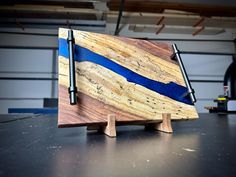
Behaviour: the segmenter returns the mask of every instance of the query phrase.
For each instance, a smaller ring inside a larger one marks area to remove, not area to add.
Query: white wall
[[[208,55],[193,55],[185,54],[187,55],[182,55],[182,58],[186,68],[186,73],[187,71],[190,81],[191,79],[191,84],[195,91],[195,95],[197,99],[197,101],[196,105],[198,112],[207,112],[207,110],[203,108],[206,106],[216,106],[216,103],[212,101],[219,95],[223,95],[223,83],[221,82],[202,82],[197,80],[216,81],[223,80],[224,76],[224,74],[227,68],[232,61],[232,56],[228,56]]]
[[[16,77],[49,78],[53,76],[52,72],[54,68],[58,68],[52,65],[58,65],[52,60],[56,58],[57,36],[42,36],[14,34],[0,34],[0,77]],[[194,82],[197,80],[223,80],[224,73],[231,62],[232,56],[210,55],[183,54],[182,58],[186,67],[190,80],[193,80],[192,85],[195,90],[198,101],[196,105],[199,112],[206,112],[204,106],[214,105],[213,100],[214,98],[223,93],[222,83],[218,82]],[[43,102],[42,98],[49,97],[57,97],[57,81],[43,80],[39,81],[27,80],[22,81],[18,80],[0,80],[0,114],[7,113],[8,108],[24,108],[43,107]],[[176,41],[169,41],[176,44],[181,51],[210,52],[222,52],[235,53],[235,45],[231,42],[208,42]],[[233,40],[232,32],[228,31],[224,34],[213,36],[199,36],[193,37],[189,35],[164,35],[162,34],[157,36],[152,34],[131,33],[124,27],[120,34],[123,36],[161,38],[180,39],[178,38],[189,39],[216,39],[223,40],[228,39]],[[46,31],[48,30],[31,29],[35,32],[41,32],[45,33],[56,34],[56,30]],[[108,25],[106,31],[107,33],[112,34],[114,33],[114,25]],[[29,49],[17,49],[17,47],[24,47]],[[15,31],[20,31],[19,29],[15,29]],[[25,32],[30,31],[28,28]],[[4,46],[9,48],[1,48]],[[14,29],[9,30],[14,31]]]
[[[57,80],[48,80],[53,77],[57,77],[57,63],[54,62],[57,61],[57,53],[56,49],[57,45],[57,36],[42,36],[26,35],[4,34],[0,34],[0,46],[6,46],[9,48],[0,48],[0,77],[6,77],[10,78],[14,77],[21,78],[29,78],[25,80],[0,80],[0,114],[4,114],[8,112],[8,108],[43,108],[43,98],[53,98],[57,97]],[[47,79],[45,80],[32,80],[37,78]],[[54,67],[56,73],[52,73]],[[16,48],[18,47],[23,47],[20,49]],[[39,49],[43,47],[45,49]],[[32,48],[36,47],[36,49]]]

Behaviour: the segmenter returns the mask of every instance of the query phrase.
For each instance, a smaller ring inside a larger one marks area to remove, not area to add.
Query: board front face
[[[162,113],[171,113],[171,117],[176,120],[185,119],[194,119],[199,117],[194,106],[189,99],[182,96],[186,91],[184,80],[179,67],[177,63],[170,59],[173,53],[171,45],[167,43],[157,43],[145,41],[94,33],[73,30],[75,41],[75,48],[76,84],[78,91],[78,105],[70,105],[68,90],[69,82],[69,66],[67,38],[69,30],[60,28],[59,33],[59,110],[58,125],[59,127],[88,125],[96,123],[103,123],[107,122],[107,114],[116,114],[117,122],[150,121],[160,121],[162,118]]]

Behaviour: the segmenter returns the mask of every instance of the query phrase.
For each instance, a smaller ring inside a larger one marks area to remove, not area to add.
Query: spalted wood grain
[[[106,124],[107,122],[107,116],[113,114],[117,115],[116,116],[116,121],[122,123],[134,122],[135,121],[140,122],[144,122],[148,120],[146,119],[141,117],[116,108],[112,106],[106,104],[83,93],[79,92],[78,97],[78,104],[76,105],[70,105],[69,101],[68,100],[69,96],[67,87],[64,86],[59,84],[59,114],[58,123],[59,127],[81,126],[86,125],[97,123],[102,124],[100,123]]]
[[[176,63],[170,62],[170,53],[173,53],[170,44],[155,43],[155,47],[159,46],[157,50],[159,50],[159,55],[155,56],[152,47],[145,47],[145,49],[142,49],[144,45],[145,41],[141,42],[141,40],[136,40],[136,42],[131,40],[128,42],[113,36],[95,33],[80,31],[74,31],[75,43],[80,46],[84,47],[96,53],[106,57],[127,68],[141,75],[153,80],[159,81],[164,83],[168,83],[172,81],[180,85],[185,86],[185,82],[184,81],[179,67]],[[59,29],[59,38],[67,39],[68,29]],[[163,48],[163,44],[169,50],[160,50],[158,49]],[[165,60],[164,60],[159,56],[166,55]],[[143,43],[143,46],[137,47],[142,43]],[[154,44],[150,43],[149,46]]]
[[[146,51],[147,52],[162,59],[164,59],[172,63],[178,64],[177,63],[176,61],[171,59],[171,58],[173,54],[173,50],[171,44],[162,42],[157,42],[142,40],[130,39],[132,38],[118,37],[114,36],[114,38],[116,38],[121,41],[136,47],[137,49]]]
[[[94,63],[86,61],[82,62],[76,62],[76,82],[79,92],[78,97],[79,103],[73,106],[69,104],[69,98],[68,91],[69,79],[68,75],[69,71],[69,60],[59,55],[59,116],[58,123],[59,127],[87,125],[98,123],[106,124],[108,114],[116,114],[116,122],[132,122],[139,121],[144,122],[153,121],[162,121],[162,113],[171,113],[171,119],[179,120],[182,119],[193,119],[198,117],[196,110],[194,106],[185,104],[177,101],[148,89],[140,85],[128,82],[125,78],[110,70]],[[113,37],[106,35],[78,31],[74,31],[77,46],[79,45],[106,57],[145,77],[166,83],[173,81],[180,85],[185,85],[178,64],[171,60],[172,50],[170,45],[165,43],[150,43],[146,41],[143,42],[124,38]],[[67,30],[60,28],[59,35],[60,38],[66,38]]]
[[[80,92],[84,93],[104,103],[129,112],[135,114],[145,117],[147,119],[161,119],[161,114],[167,111],[173,114],[173,118],[177,118],[196,117],[196,114],[194,106],[189,105],[179,102],[141,86],[133,83],[127,82],[125,78],[99,65],[88,62],[76,62],[76,74],[77,86]],[[60,71],[59,80],[59,84],[66,86],[70,85],[69,84],[68,72],[69,68],[69,62],[66,58],[60,57],[59,62]]]

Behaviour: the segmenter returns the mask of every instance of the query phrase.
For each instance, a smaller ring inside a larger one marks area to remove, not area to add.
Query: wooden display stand
[[[153,42],[88,32],[64,29],[60,28],[59,33],[59,94],[58,127],[62,128],[66,127],[87,126],[87,130],[99,130],[110,137],[116,137],[116,126],[123,125],[144,125],[146,129],[153,129],[164,132],[169,133],[173,132],[171,125],[171,120],[186,120],[199,118],[197,112],[194,106],[195,98],[176,45],[172,45],[164,42]]]
[[[107,125],[88,125],[87,128],[88,132],[89,131],[93,130],[92,131],[96,130],[105,134],[110,137],[116,137],[116,116],[113,114],[111,114],[107,116]],[[146,130],[150,130],[152,129],[166,133],[173,133],[173,130],[171,124],[171,114],[163,113],[162,116],[163,121],[156,123],[144,123],[145,128]]]

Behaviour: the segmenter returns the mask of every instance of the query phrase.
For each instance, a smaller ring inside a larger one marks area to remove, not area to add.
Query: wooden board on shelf
[[[162,113],[171,113],[171,119],[177,120],[196,119],[198,115],[194,106],[189,98],[181,97],[187,91],[178,63],[170,59],[173,53],[171,44],[160,42],[152,42],[108,35],[81,31],[73,30],[75,41],[75,49],[76,85],[78,89],[78,105],[70,105],[68,90],[69,82],[69,62],[67,41],[68,33],[68,29],[60,28],[59,33],[59,104],[58,127],[85,126],[93,124],[107,124],[107,115],[115,114],[117,124],[155,122],[162,121]]]

